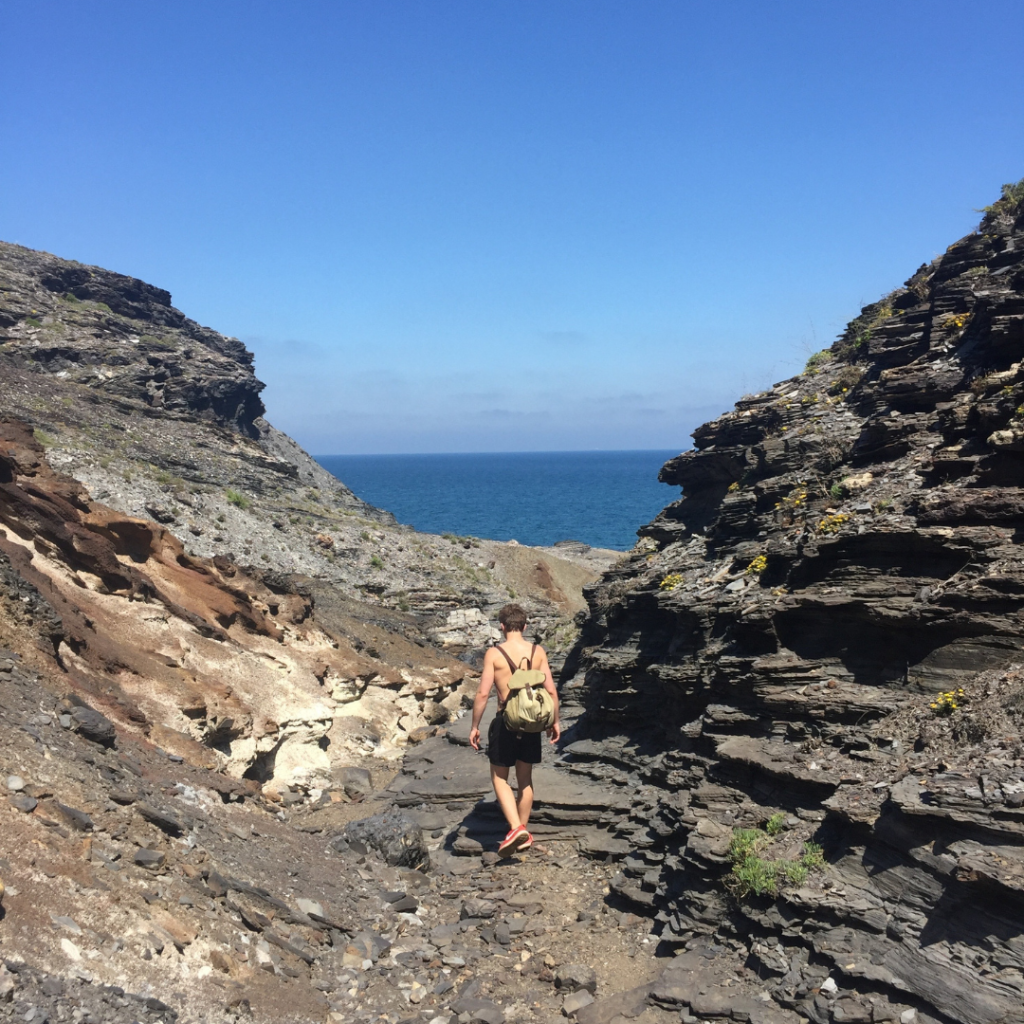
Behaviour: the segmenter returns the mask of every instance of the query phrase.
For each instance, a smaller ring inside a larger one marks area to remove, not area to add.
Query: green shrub
[[[375,554],[371,556],[370,565],[375,569],[379,570],[384,568],[384,562],[379,555]]]
[[[803,847],[803,852],[800,862],[805,869],[812,870],[822,868],[825,864],[822,846],[812,842],[806,842]]]
[[[229,488],[225,494],[226,498],[229,503],[242,510],[246,510],[250,508],[252,503],[250,499],[239,491]]]
[[[988,214],[997,213],[1011,213],[1016,211],[1024,201],[1024,178],[1014,183],[1009,183],[1001,185],[1001,198],[994,203],[983,208],[983,212]]]
[[[24,322],[33,327],[39,328],[43,326],[41,321],[37,318],[29,316],[31,317],[25,317]]]
[[[767,844],[766,834],[757,829],[735,829],[729,848],[729,857],[735,862],[740,862],[753,855]]]
[[[33,431],[34,438],[42,447],[47,448],[52,446],[57,442],[53,436],[39,428],[35,428]]]
[[[762,856],[774,843],[774,837],[785,829],[786,814],[778,812],[770,817],[764,829],[734,829],[728,855],[733,865],[727,885],[740,900],[751,895],[776,897],[781,887],[802,885],[812,871],[819,870],[825,866],[822,847],[810,842],[804,844],[799,860],[792,860]]]
[[[830,349],[824,349],[812,354],[806,362],[804,372],[812,374],[819,372],[821,366],[835,358]]]

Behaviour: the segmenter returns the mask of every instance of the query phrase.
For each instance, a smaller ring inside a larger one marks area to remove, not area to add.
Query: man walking
[[[510,829],[497,851],[504,856],[533,845],[533,839],[527,829],[533,802],[532,766],[541,762],[541,733],[514,733],[507,727],[502,712],[510,696],[509,683],[516,668],[525,662],[526,667],[544,672],[544,688],[551,696],[554,706],[554,722],[546,731],[551,743],[555,744],[561,735],[558,697],[546,654],[542,647],[528,642],[522,637],[527,619],[524,609],[517,604],[507,604],[499,611],[499,625],[504,636],[503,643],[486,651],[480,684],[474,701],[472,724],[469,740],[474,749],[480,750],[480,725],[492,687],[496,685],[498,696],[498,711],[489,729],[487,750],[493,787],[499,804]],[[514,795],[508,779],[512,767],[516,770],[518,796]]]

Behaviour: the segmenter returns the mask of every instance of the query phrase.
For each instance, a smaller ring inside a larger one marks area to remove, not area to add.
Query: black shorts
[[[540,764],[542,757],[541,733],[527,733],[517,734],[508,729],[505,723],[503,714],[499,712],[491,723],[488,733],[488,759],[492,765],[512,768],[518,760],[532,764]]]

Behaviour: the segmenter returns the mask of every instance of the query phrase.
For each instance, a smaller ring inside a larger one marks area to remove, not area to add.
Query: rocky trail
[[[399,771],[350,766],[317,803],[268,801],[253,783],[233,781],[117,730],[100,713],[60,701],[16,655],[0,651],[0,720],[6,739],[0,772],[6,792],[0,834],[0,871],[7,884],[0,927],[0,1020],[179,1020],[482,1021],[554,1020],[566,1012],[592,1024],[622,1016],[647,1022],[677,1019],[680,1000],[671,988],[687,960],[676,960],[666,977],[646,919],[618,906],[609,889],[618,867],[601,851],[602,823],[630,814],[630,800],[606,801],[602,789],[551,766],[538,774],[537,846],[504,861],[490,850],[503,830],[494,814],[484,760],[459,737],[435,737],[414,749]],[[705,981],[719,977],[730,997],[748,991],[758,1018],[775,1020],[738,963],[725,968],[727,950],[711,944],[695,953]]]

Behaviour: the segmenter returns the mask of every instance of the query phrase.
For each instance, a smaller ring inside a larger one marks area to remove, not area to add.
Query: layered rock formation
[[[220,769],[233,778],[251,778],[276,790],[320,791],[330,785],[333,763],[364,751],[370,742],[383,754],[417,729],[448,721],[468,698],[468,667],[420,646],[415,666],[404,668],[359,651],[342,637],[326,632],[314,618],[312,597],[280,582],[272,587],[249,576],[224,557],[206,560],[187,555],[181,543],[160,524],[125,516],[90,499],[80,483],[49,468],[41,447],[25,424],[0,420],[0,558],[41,607],[31,622],[21,627],[23,645],[36,633],[41,664],[61,670],[70,694],[97,702],[117,721],[198,766]],[[15,609],[22,600],[21,589],[4,596]]]
[[[853,321],[832,348],[812,358],[804,374],[738,402],[734,410],[694,432],[695,448],[668,462],[660,479],[683,487],[683,497],[642,530],[643,544],[589,592],[592,613],[568,669],[568,690],[588,710],[568,751],[578,773],[653,786],[648,822],[622,821],[610,833],[635,848],[614,886],[619,896],[657,916],[665,948],[696,945],[713,935],[758,966],[776,1002],[816,1021],[953,1020],[977,1024],[1024,1019],[1024,808],[1024,748],[1020,736],[1024,681],[1015,665],[1024,660],[1024,559],[1024,189],[1016,185],[986,214],[981,226]]]

